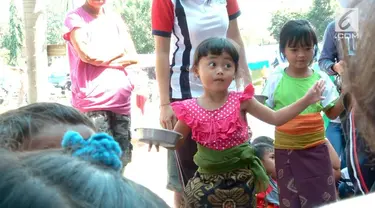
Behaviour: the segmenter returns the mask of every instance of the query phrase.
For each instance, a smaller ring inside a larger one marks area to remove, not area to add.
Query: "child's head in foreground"
[[[67,132],[64,137],[62,143],[63,151],[59,150],[45,150],[29,152],[13,152],[4,149],[0,149],[0,155],[1,159],[0,164],[0,207],[46,207],[69,208],[80,208],[93,207],[97,208],[118,207],[167,207],[164,201],[158,197],[148,189],[129,180],[125,179],[121,174],[122,167],[120,157],[122,153],[119,144],[111,137],[104,133],[94,134],[90,138],[86,139],[76,132]]]
[[[55,103],[35,103],[17,109],[8,111],[0,115],[0,146],[11,150],[20,151],[40,150],[41,149],[59,148],[63,136],[66,131],[71,130],[78,132],[87,138],[95,132],[95,127],[88,117],[71,107]]]
[[[238,70],[239,60],[239,54],[234,42],[229,40],[225,38],[218,37],[214,37],[205,40],[199,44],[195,52],[193,69],[195,76],[200,79],[205,90],[216,92],[226,91],[232,82],[235,78]]]
[[[262,163],[265,168],[267,174],[273,178],[276,178],[275,159],[274,148],[272,145],[265,143],[258,143],[254,145],[253,146],[255,150],[255,155],[260,159]]]

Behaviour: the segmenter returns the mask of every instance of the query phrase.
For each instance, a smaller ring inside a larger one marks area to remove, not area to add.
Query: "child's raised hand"
[[[312,86],[306,94],[305,97],[306,101],[310,104],[313,104],[326,98],[321,94],[324,92],[325,88],[325,81],[323,80],[319,80]]]

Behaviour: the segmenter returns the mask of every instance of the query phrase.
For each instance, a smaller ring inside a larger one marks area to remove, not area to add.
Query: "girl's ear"
[[[195,77],[199,78],[199,73],[198,68],[195,64],[192,68],[193,74],[194,72]]]

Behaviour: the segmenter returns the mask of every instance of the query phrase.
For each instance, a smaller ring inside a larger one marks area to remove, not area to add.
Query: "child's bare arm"
[[[185,138],[190,134],[191,130],[189,126],[184,122],[179,120],[176,124],[174,128],[174,131],[183,135],[183,137],[179,140],[175,146],[176,147],[166,147],[166,148],[171,150],[175,150],[181,147],[184,142]],[[153,144],[150,143],[149,146],[148,151],[151,151]],[[159,145],[155,145],[156,151],[159,152]]]
[[[324,87],[325,81],[318,81],[306,94],[305,96],[294,103],[277,111],[272,110],[269,108],[263,105],[254,98],[246,101],[241,104],[241,108],[258,119],[263,121],[272,125],[279,126],[284,124],[298,115],[311,104],[315,103],[323,99],[322,94]]]
[[[329,141],[330,140],[326,139],[326,142],[329,153],[330,158],[333,168],[333,169],[340,170],[341,168],[341,163],[338,155],[332,145]]]
[[[341,163],[338,155],[332,145],[329,141],[330,140],[326,139],[326,142],[329,153],[330,158],[332,165],[333,171],[333,175],[336,181],[340,180],[341,176]]]
[[[252,99],[246,102],[246,111],[253,116],[264,122],[268,123],[272,125],[278,126],[282,125],[295,117],[301,113],[309,104],[306,100],[302,99],[291,105],[287,107],[281,109],[277,111],[275,111],[263,105],[255,99]]]
[[[344,97],[342,93],[340,97],[338,100],[337,100],[334,106],[325,111],[326,116],[330,119],[335,119],[344,111],[343,98]]]
[[[177,120],[176,126],[175,124],[174,131],[175,131],[183,135],[183,138],[179,140],[177,144],[176,145],[175,149],[178,149],[183,144],[185,139],[187,138],[191,131],[191,128],[184,122],[179,120],[178,122]]]
[[[335,181],[336,182],[340,180],[341,178],[341,171],[336,169],[333,169],[333,174]]]

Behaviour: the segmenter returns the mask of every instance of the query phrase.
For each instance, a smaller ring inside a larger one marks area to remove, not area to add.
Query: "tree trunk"
[[[46,46],[47,39],[46,36],[47,22],[45,16],[45,6],[46,0],[23,0],[23,1],[25,32],[26,47],[27,63],[28,85],[28,99],[30,103],[34,103],[39,101],[46,101],[48,94],[43,90],[48,90],[48,71],[47,73],[48,66],[48,62]]]

